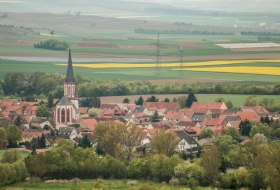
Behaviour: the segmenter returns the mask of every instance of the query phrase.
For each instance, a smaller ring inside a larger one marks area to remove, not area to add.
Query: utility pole
[[[157,46],[156,61],[156,71],[159,75],[160,73],[161,64],[160,55],[160,46],[159,31],[157,34]]]

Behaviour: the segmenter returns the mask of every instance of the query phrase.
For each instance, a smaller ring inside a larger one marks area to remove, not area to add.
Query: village
[[[95,114],[89,114],[90,107],[79,107],[79,99],[76,95],[76,84],[74,76],[72,64],[71,51],[69,52],[67,73],[64,85],[64,96],[56,103],[55,107],[49,117],[38,117],[38,110],[41,105],[37,102],[26,102],[14,100],[0,100],[0,119],[1,125],[15,124],[22,130],[21,137],[18,143],[22,147],[31,150],[34,139],[39,139],[44,137],[45,142],[43,147],[34,147],[41,149],[37,151],[47,151],[58,144],[58,142],[64,139],[69,139],[78,145],[82,138],[86,138],[94,148],[98,143],[95,137],[95,130],[98,124],[108,120],[128,126],[135,126],[141,129],[144,135],[138,148],[143,146],[149,152],[151,141],[154,136],[158,134],[161,129],[175,133],[179,141],[174,151],[186,154],[190,153],[195,155],[198,151],[199,147],[208,146],[214,143],[216,137],[224,133],[230,128],[240,132],[242,122],[259,123],[266,120],[271,121],[276,121],[280,118],[279,114],[269,112],[265,107],[259,106],[246,106],[236,109],[229,109],[224,102],[198,102],[194,100],[189,108],[181,108],[178,102],[160,102],[153,96],[154,102],[145,101],[132,103],[112,103],[100,104],[99,108],[95,108]],[[5,146],[9,146],[7,142]]]

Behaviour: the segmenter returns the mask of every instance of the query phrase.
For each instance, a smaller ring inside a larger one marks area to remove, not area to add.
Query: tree
[[[97,117],[100,111],[100,110],[96,108],[92,108],[88,110],[88,116],[92,118],[93,118]]]
[[[256,133],[262,134],[269,138],[271,137],[272,130],[271,129],[269,126],[262,124],[254,124],[251,129],[249,134],[252,138],[255,134],[258,134]]]
[[[228,109],[232,109],[234,106],[232,102],[230,101],[226,101],[225,103]]]
[[[159,115],[157,110],[156,110],[153,115],[151,119],[152,122],[159,122],[160,120]]]
[[[241,134],[241,135],[245,136],[249,136],[250,132],[252,127],[251,128],[251,124],[248,120],[244,120],[243,122],[242,120],[239,126],[239,130]]]
[[[235,141],[239,142],[241,137],[240,136],[239,132],[236,128],[232,127],[231,127],[229,128],[228,128],[225,134],[231,136]]]
[[[2,156],[1,162],[4,163],[13,163],[19,160],[20,158],[20,156],[16,150],[12,151],[4,151],[3,155]]]
[[[17,143],[21,138],[22,131],[16,126],[14,125],[10,125],[7,130],[7,137],[9,145],[9,147],[17,147]]]
[[[52,94],[50,93],[48,96],[48,104],[47,102],[48,108],[50,108],[50,109],[54,107],[54,98]]]
[[[213,136],[213,132],[212,129],[208,128],[204,129],[202,129],[202,132],[199,137],[200,139],[205,138],[211,138]]]
[[[46,148],[46,139],[44,134],[42,134],[38,141],[38,147],[36,148]]]
[[[124,145],[124,147],[126,154],[126,159],[128,160],[132,158],[132,156],[133,150],[141,145],[141,141],[144,137],[144,135],[143,130],[133,125],[129,125],[131,126],[127,126],[127,128],[125,132],[122,144]]]
[[[160,130],[158,134],[154,136],[151,142],[152,148],[154,151],[160,154],[164,154],[168,156],[171,156],[174,152],[175,147],[177,146],[179,142],[179,138],[177,137],[175,133],[171,132],[167,132],[164,130]]]
[[[39,117],[50,117],[51,115],[47,107],[45,107],[47,106],[43,104],[39,106],[37,111],[36,112],[36,116]]]
[[[150,96],[152,97],[148,97],[146,101],[147,102],[158,102],[160,100],[154,96]]]
[[[77,145],[83,148],[91,148],[92,147],[91,143],[88,138],[87,136],[83,136],[81,140],[80,138],[79,145]]]
[[[164,101],[165,102],[170,102],[170,99],[169,98],[165,98]]]
[[[21,126],[23,124],[24,120],[22,116],[20,115],[18,115],[15,120],[14,123],[16,126]]]
[[[197,98],[196,98],[195,94],[191,93],[190,93],[187,98],[186,101],[186,107],[190,108],[193,102],[198,102]]]
[[[244,106],[254,106],[258,105],[259,99],[255,96],[249,96],[245,101]]]
[[[217,137],[217,138],[215,142],[215,144],[219,150],[219,151],[225,155],[225,154],[229,154],[228,153],[232,148],[235,143],[236,143],[234,139],[229,135],[224,135]]]
[[[201,165],[204,170],[204,173],[203,180],[205,180],[206,184],[211,185],[209,184],[214,184],[215,180],[218,178],[219,170],[220,164],[221,166],[222,157],[220,152],[216,146],[212,146],[210,147],[205,149],[201,156]]]
[[[138,105],[142,106],[144,104],[144,100],[142,96],[140,96],[138,100],[135,101],[135,104]]]
[[[177,177],[182,185],[187,185],[190,187],[194,187],[199,185],[202,179],[203,175],[203,168],[196,163],[193,163],[187,162],[177,165],[174,169],[174,173],[176,178]]]
[[[5,129],[2,127],[0,127],[0,149],[6,148],[8,144],[7,134]]]
[[[105,122],[101,122],[97,127],[95,131],[98,144],[97,145],[100,152],[103,152],[115,157],[123,159],[130,159],[132,154],[133,149],[140,145],[143,135],[142,131],[134,126],[129,125],[127,126],[123,124],[114,122],[112,121],[109,121]]]
[[[123,101],[123,103],[128,103],[126,104],[130,103],[130,99],[128,98],[124,98]]]

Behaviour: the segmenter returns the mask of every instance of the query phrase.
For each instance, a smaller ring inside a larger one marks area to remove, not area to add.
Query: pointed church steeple
[[[74,83],[75,81],[74,75],[73,72],[72,60],[71,55],[71,49],[69,48],[68,63],[66,78],[65,82],[68,83]]]

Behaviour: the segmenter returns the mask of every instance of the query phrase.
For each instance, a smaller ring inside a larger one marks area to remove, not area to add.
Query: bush
[[[54,39],[50,39],[45,41],[40,41],[39,43],[35,44],[34,43],[34,48],[39,48],[53,50],[66,50],[70,47],[69,46],[66,42],[62,41],[59,41]]]

